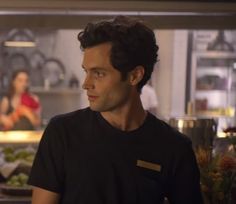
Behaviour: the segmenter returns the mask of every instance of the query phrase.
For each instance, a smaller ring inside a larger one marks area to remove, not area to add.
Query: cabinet
[[[223,129],[230,126],[235,126],[236,122],[235,118],[236,96],[236,53],[228,52],[224,51],[204,51],[202,52],[193,52],[192,57],[191,81],[190,96],[191,100],[194,104],[194,111],[196,116],[201,117],[212,117],[216,119],[218,123],[218,128],[217,132],[218,136],[224,136]]]
[[[230,117],[234,117],[234,111],[236,104],[236,54],[226,52],[212,51],[208,51],[206,52],[197,52],[193,53],[192,64],[192,70],[191,77],[192,75],[191,86],[191,98],[195,105],[195,113],[201,116]]]

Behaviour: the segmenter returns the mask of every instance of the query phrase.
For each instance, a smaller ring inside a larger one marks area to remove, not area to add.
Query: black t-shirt
[[[40,143],[30,176],[29,184],[60,194],[60,204],[161,204],[166,196],[172,204],[203,204],[200,190],[199,177],[199,172],[190,140],[172,128],[167,124],[149,113],[146,118],[142,126],[135,130],[127,132],[114,128],[98,113],[87,108],[85,109],[54,117],[46,128]]]

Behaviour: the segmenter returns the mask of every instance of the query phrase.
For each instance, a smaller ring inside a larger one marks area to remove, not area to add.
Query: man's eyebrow
[[[96,70],[109,71],[105,68],[97,67],[93,67],[88,70],[96,71]],[[82,64],[82,69],[87,70],[83,65]]]

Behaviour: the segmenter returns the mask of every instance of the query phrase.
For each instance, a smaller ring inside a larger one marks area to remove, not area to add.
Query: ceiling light
[[[35,47],[36,45],[36,43],[35,42],[25,41],[5,41],[4,44],[4,46],[11,47]]]
[[[12,29],[7,35],[6,39],[3,43],[4,46],[9,47],[35,47],[36,45],[33,33],[31,30],[27,29]]]

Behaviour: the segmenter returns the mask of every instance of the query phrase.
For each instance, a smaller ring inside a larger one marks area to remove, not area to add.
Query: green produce
[[[3,149],[3,153],[6,154],[13,154],[14,153],[14,149],[11,147],[6,147]]]
[[[24,149],[16,150],[15,150],[11,147],[7,147],[3,149],[4,157],[5,157],[5,161],[9,162],[13,162],[19,160],[26,161],[32,163],[34,159],[35,153],[33,152],[28,151]]]
[[[14,154],[6,154],[5,156],[5,160],[8,162],[12,162],[16,161],[16,158]]]
[[[17,187],[27,187],[28,175],[27,175],[23,173],[19,173],[19,174],[11,176],[6,183],[8,186]]]

